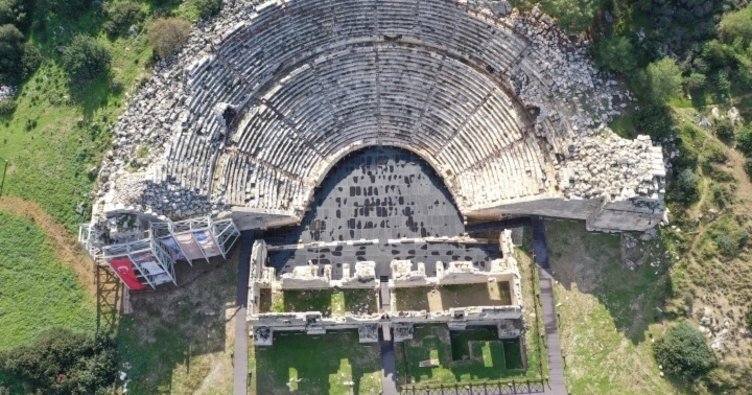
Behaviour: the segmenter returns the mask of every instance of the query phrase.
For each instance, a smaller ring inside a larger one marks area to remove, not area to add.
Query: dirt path
[[[58,223],[43,209],[36,203],[24,200],[20,198],[11,196],[1,196],[0,201],[0,212],[5,212],[29,219],[39,226],[55,249],[56,254],[59,260],[75,272],[81,284],[90,295],[96,297],[96,286],[93,275],[91,258],[80,248],[77,242],[67,229]]]

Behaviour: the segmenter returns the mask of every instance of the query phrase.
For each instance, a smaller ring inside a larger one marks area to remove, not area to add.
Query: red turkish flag
[[[145,288],[145,285],[138,280],[132,263],[129,258],[126,257],[122,258],[115,258],[108,260],[109,264],[127,287],[132,290],[140,290]]]

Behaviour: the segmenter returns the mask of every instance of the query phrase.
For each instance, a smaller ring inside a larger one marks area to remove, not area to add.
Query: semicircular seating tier
[[[253,217],[248,226],[300,221],[316,187],[343,156],[368,146],[387,145],[409,149],[425,159],[444,180],[463,215],[490,218],[505,214],[537,214],[586,219],[593,228],[609,228],[613,215],[603,215],[606,206],[618,204],[617,222],[641,229],[662,213],[662,155],[647,139],[623,140],[606,131],[594,132],[595,126],[616,113],[610,101],[619,94],[595,73],[580,49],[573,45],[545,19],[495,13],[480,2],[445,0],[293,0],[256,4],[240,1],[233,8],[227,6],[220,17],[201,26],[179,58],[159,71],[135,96],[115,132],[130,139],[116,139],[114,159],[102,168],[109,181],[103,209],[135,209],[176,217],[231,210],[239,217]],[[154,146],[147,164],[132,160],[139,145]],[[624,222],[624,213],[635,213],[637,220]]]

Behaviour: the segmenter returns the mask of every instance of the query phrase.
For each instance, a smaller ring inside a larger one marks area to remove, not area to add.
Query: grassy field
[[[46,239],[42,231],[31,221],[0,212],[0,294],[0,350],[6,349],[27,343],[44,330],[56,327],[67,328],[77,331],[90,332],[95,331],[95,310],[93,298],[86,294],[80,285],[74,272],[61,264],[55,254],[55,250]]]
[[[144,35],[124,38],[109,38],[100,30],[105,18],[96,10],[80,13],[76,19],[47,16],[42,28],[31,31],[29,41],[39,47],[45,59],[40,68],[20,87],[15,114],[0,117],[0,158],[10,161],[4,192],[35,201],[72,232],[78,223],[88,218],[91,205],[90,193],[94,184],[97,168],[103,154],[110,147],[110,129],[124,107],[128,94],[144,74],[151,58],[151,50]],[[67,43],[76,33],[86,33],[94,36],[112,51],[112,65],[110,73],[84,88],[70,87],[66,76],[60,65],[56,48]]]
[[[264,299],[262,306],[262,311],[281,312],[294,312],[319,311],[325,316],[343,316],[347,312],[366,314],[374,313],[377,309],[377,302],[376,291],[372,289],[354,289],[332,290],[286,290],[282,292],[276,291],[263,291]]]
[[[357,331],[343,331],[319,336],[311,336],[303,334],[276,334],[272,347],[255,348],[251,345],[249,366],[253,373],[251,384],[251,393],[262,395],[295,393],[308,394],[329,394],[333,395],[346,394],[375,394],[380,392],[381,368],[378,345],[362,345],[358,343]]]
[[[177,289],[168,288],[154,292],[135,295],[132,300],[134,314],[121,317],[117,337],[125,370],[131,380],[127,388],[133,393],[232,393],[232,348],[234,344],[235,285],[237,281],[237,264],[234,258],[227,262],[197,263],[192,270],[181,265],[177,274],[181,287]]]
[[[662,249],[654,241],[639,243],[639,248],[646,259],[632,271],[622,263],[622,253],[620,235],[587,233],[582,222],[553,220],[545,222],[551,266],[556,280],[555,293],[560,319],[560,331],[566,364],[566,381],[571,393],[595,393],[634,394],[641,393],[673,393],[677,390],[667,381],[661,378],[658,366],[651,356],[651,339],[663,329],[655,321],[661,317],[660,306],[671,286],[667,266],[663,261]]]

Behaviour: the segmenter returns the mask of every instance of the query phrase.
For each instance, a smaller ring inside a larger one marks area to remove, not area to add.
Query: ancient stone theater
[[[358,328],[362,341],[375,341],[377,325],[390,324],[396,340],[410,337],[414,323],[439,322],[458,330],[468,325],[497,325],[499,337],[519,337],[522,317],[519,274],[509,230],[473,234],[471,224],[534,216],[578,219],[596,231],[644,231],[657,225],[666,216],[663,201],[665,173],[662,151],[645,135],[632,140],[617,136],[605,125],[632,102],[629,94],[590,63],[585,42],[571,40],[536,10],[522,15],[503,1],[459,0],[307,0],[227,1],[219,17],[200,23],[179,55],[159,63],[152,75],[131,98],[114,131],[114,146],[103,164],[92,222],[81,229],[90,249],[124,269],[130,281],[146,286],[175,281],[173,263],[226,255],[242,231],[255,231],[249,289],[249,318],[258,344],[271,344],[274,330],[318,332],[340,328]],[[363,290],[374,293],[375,302],[327,311],[287,308],[274,304],[275,293],[314,289]],[[444,286],[473,283],[483,288],[483,296],[449,295]],[[417,299],[404,288],[426,289]]]

